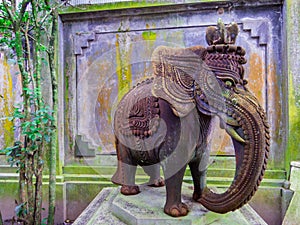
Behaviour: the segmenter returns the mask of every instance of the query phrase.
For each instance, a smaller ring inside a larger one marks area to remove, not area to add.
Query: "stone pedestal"
[[[294,225],[299,224],[300,212],[300,206],[299,208],[300,202],[300,161],[293,161],[295,162],[291,162],[291,170],[290,179],[291,185],[290,189],[294,191],[293,197],[291,201],[282,224],[285,225]]]
[[[141,193],[134,196],[125,196],[120,193],[119,188],[104,188],[77,219],[72,225],[85,225],[89,224],[94,225],[117,225],[121,224],[138,225],[174,225],[181,224],[192,225],[197,224],[206,225],[204,224],[241,225],[252,224],[266,225],[265,221],[248,205],[245,206],[238,210],[224,214],[217,214],[209,211],[200,204],[191,200],[192,192],[192,186],[187,185],[183,185],[182,196],[182,200],[188,205],[190,212],[186,217],[174,218],[164,214],[163,209],[165,201],[165,187],[157,188],[142,186],[140,187]]]

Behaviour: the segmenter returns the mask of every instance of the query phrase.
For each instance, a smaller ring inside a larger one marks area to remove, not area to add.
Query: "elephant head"
[[[154,81],[152,92],[154,96],[164,99],[170,103],[175,114],[180,117],[184,117],[192,110],[197,107],[199,113],[220,117],[220,126],[231,136],[236,156],[236,172],[235,177],[229,188],[223,193],[219,194],[214,192],[208,188],[205,189],[199,201],[207,208],[212,211],[220,213],[225,213],[236,209],[248,202],[257,190],[265,172],[269,149],[269,128],[265,114],[257,99],[247,90],[246,86],[247,82],[244,78],[245,51],[241,47],[223,44],[210,46],[206,48],[199,46],[188,48],[174,48],[160,47],[153,53]]]

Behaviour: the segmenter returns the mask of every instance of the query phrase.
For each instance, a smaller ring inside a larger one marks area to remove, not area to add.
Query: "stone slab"
[[[163,213],[163,208],[165,201],[165,188],[154,188],[140,185],[141,193],[134,196],[125,196],[119,193],[119,188],[104,188],[77,219],[73,224],[76,225],[109,225],[113,224],[146,225],[173,225],[182,224],[187,225],[210,224],[217,225],[221,224],[224,225],[228,224],[233,225],[247,224],[266,225],[267,223],[248,205],[245,206],[238,210],[224,214],[218,214],[207,210],[200,204],[191,200],[192,193],[191,186],[183,184],[182,199],[188,206],[190,211],[187,216],[179,218],[173,218]]]
[[[283,225],[295,225],[299,224],[300,212],[300,186],[300,163],[299,161],[297,162],[292,162],[291,165],[291,172],[290,176],[291,188],[294,192],[292,199],[288,208],[287,212],[283,221]]]

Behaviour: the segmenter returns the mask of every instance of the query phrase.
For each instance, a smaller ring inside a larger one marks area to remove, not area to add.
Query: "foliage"
[[[55,208],[55,186],[56,148],[57,86],[54,56],[55,56],[54,45],[57,28],[57,10],[63,3],[57,1],[43,0],[3,0],[0,4],[0,46],[5,46],[11,50],[11,57],[17,63],[21,77],[22,85],[22,103],[15,106],[14,112],[10,119],[15,123],[14,129],[16,138],[14,145],[0,151],[7,155],[8,160],[11,164],[17,166],[19,175],[19,186],[20,190],[19,199],[19,203],[15,209],[16,215],[24,224],[41,224],[42,198],[42,177],[45,161],[45,150],[50,151],[49,198],[49,205],[48,224],[53,224]],[[42,74],[50,77],[52,89],[52,105],[47,105],[43,102],[41,81],[42,79]]]
[[[5,154],[8,156],[8,160],[11,164],[11,166],[16,165],[19,167],[23,160],[22,156],[23,157],[28,154],[33,155],[37,153],[40,144],[45,141],[45,142],[49,143],[51,139],[51,136],[55,129],[52,125],[54,119],[52,115],[52,111],[48,105],[32,112],[30,116],[32,120],[24,120],[26,116],[23,110],[23,104],[19,104],[15,107],[13,116],[8,119],[14,121],[15,126],[14,127],[14,131],[21,130],[21,136],[26,137],[26,146],[22,147],[23,142],[17,141],[15,142],[14,146],[8,147],[4,149],[0,150],[0,152]],[[35,94],[31,94],[32,98],[36,98]],[[18,122],[23,120],[23,122]]]

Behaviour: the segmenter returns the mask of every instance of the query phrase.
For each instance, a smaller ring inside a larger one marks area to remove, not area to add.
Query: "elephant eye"
[[[228,79],[224,81],[225,85],[229,88],[235,86],[235,82],[231,79]]]

